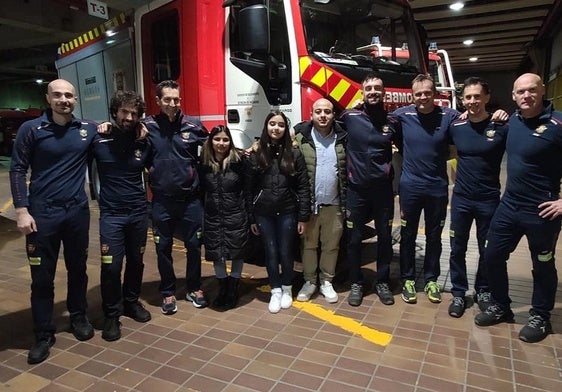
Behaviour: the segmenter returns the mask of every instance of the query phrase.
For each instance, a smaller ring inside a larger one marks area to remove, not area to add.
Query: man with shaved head
[[[513,320],[514,315],[510,307],[507,267],[508,256],[516,247],[523,235],[527,236],[532,262],[533,289],[532,302],[528,322],[520,331],[519,338],[526,342],[539,342],[552,332],[550,317],[554,306],[558,280],[554,252],[561,227],[562,201],[559,197],[562,172],[562,113],[554,110],[552,103],[543,99],[545,88],[541,79],[537,74],[527,73],[518,77],[513,86],[512,97],[519,109],[510,117],[506,147],[507,155],[507,184],[499,205],[493,217],[488,234],[485,261],[490,279],[489,284],[494,303],[475,317],[475,323],[480,326],[488,326]]]
[[[361,247],[363,228],[366,223],[373,219],[377,233],[377,276],[374,288],[382,303],[386,305],[394,305],[394,297],[389,285],[390,265],[393,256],[391,231],[394,212],[392,149],[393,143],[401,147],[401,126],[396,120],[388,116],[384,106],[385,91],[383,81],[376,73],[367,74],[362,83],[363,103],[358,108],[344,112],[341,118],[344,128],[348,131],[347,154],[348,186],[346,210],[347,244],[347,256],[351,286],[348,302],[351,306],[359,306],[362,302],[366,284],[361,272]]]
[[[44,361],[49,355],[50,348],[55,342],[55,326],[53,318],[54,296],[54,279],[61,242],[64,248],[64,256],[68,277],[67,307],[70,315],[72,333],[79,340],[87,340],[94,336],[94,331],[86,315],[87,304],[86,300],[87,284],[86,264],[89,240],[88,235],[90,215],[84,183],[87,165],[88,150],[96,133],[96,124],[76,118],[72,114],[77,101],[74,86],[66,80],[58,79],[49,83],[46,99],[50,106],[41,117],[26,122],[19,128],[14,146],[10,172],[10,179],[13,201],[16,210],[18,228],[26,237],[26,249],[31,271],[31,305],[34,325],[35,341],[28,355],[28,363],[33,364]],[[27,171],[31,170],[29,190],[26,181]]]
[[[294,127],[296,134],[295,138],[305,158],[311,189],[311,218],[304,234],[302,258],[305,283],[297,296],[297,301],[308,301],[315,292],[319,282],[317,276],[319,268],[320,292],[328,303],[336,303],[339,297],[331,285],[335,272],[340,240],[343,232],[343,221],[346,189],[345,144],[346,133],[334,120],[334,110],[333,105],[328,99],[320,98],[313,103],[310,121],[301,122]],[[320,257],[318,261],[318,246],[320,240]]]

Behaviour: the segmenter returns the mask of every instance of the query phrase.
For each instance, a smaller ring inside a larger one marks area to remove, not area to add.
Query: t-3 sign
[[[109,11],[106,3],[100,1],[92,0],[87,0],[87,4],[88,12],[89,15],[105,19],[107,20],[109,15]]]

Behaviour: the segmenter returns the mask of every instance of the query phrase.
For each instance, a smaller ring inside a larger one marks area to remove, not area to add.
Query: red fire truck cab
[[[331,100],[339,112],[361,98],[360,83],[366,73],[376,71],[382,76],[387,90],[386,103],[389,109],[412,103],[410,85],[416,74],[428,72],[424,59],[424,49],[407,0],[227,0],[222,8],[220,1],[176,0],[156,0],[145,2],[129,14],[120,16],[70,42],[61,45],[57,66],[60,76],[76,84],[80,98],[77,113],[80,117],[101,121],[109,119],[108,99],[116,89],[138,90],[147,100],[147,113],[157,113],[155,86],[162,80],[175,79],[181,85],[182,110],[200,118],[207,127],[226,123],[231,130],[237,147],[246,147],[259,135],[266,115],[273,109],[284,111],[293,124],[309,117],[312,102],[321,97]],[[370,44],[376,35],[383,46],[396,48],[406,44],[407,57],[399,60],[397,51],[392,51],[385,62],[360,49]]]

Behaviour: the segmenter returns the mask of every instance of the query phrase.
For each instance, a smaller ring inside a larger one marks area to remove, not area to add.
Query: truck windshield
[[[307,48],[310,55],[338,70],[351,79],[360,82],[366,71],[378,71],[387,79],[394,79],[401,73],[407,87],[414,75],[424,71],[424,61],[417,27],[410,10],[406,2],[395,0],[303,0],[300,5],[306,37]],[[403,54],[396,56],[399,49]]]

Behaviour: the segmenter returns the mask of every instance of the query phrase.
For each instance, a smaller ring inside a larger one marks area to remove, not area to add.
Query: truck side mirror
[[[269,34],[269,24],[268,11],[266,6],[262,4],[245,7],[240,10],[238,16],[238,20],[240,32],[240,43],[241,51],[246,52],[252,52],[269,53],[269,43],[270,39]]]

